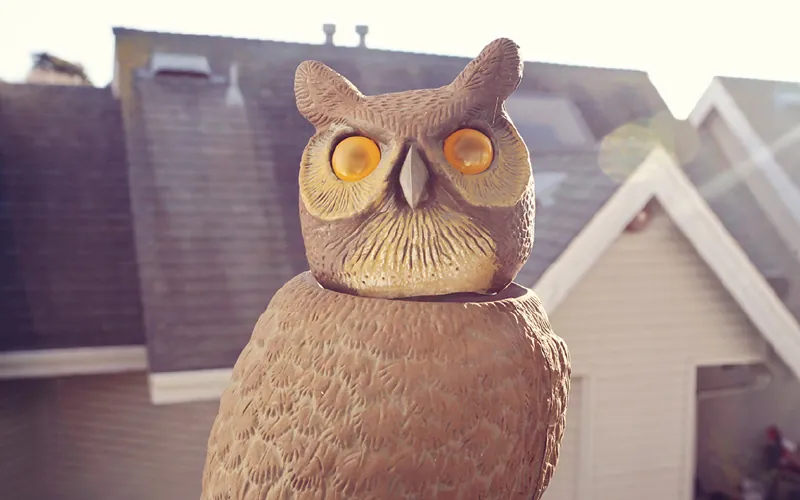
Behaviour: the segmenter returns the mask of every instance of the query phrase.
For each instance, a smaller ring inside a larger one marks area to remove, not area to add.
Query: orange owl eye
[[[380,150],[377,144],[369,138],[361,136],[352,136],[346,138],[337,144],[334,150],[331,160],[332,167],[336,176],[343,181],[352,182],[363,179],[375,170],[379,163],[381,158]]]
[[[493,148],[491,139],[479,131],[474,129],[465,128],[456,131],[446,138],[444,142],[444,154],[446,159],[456,170],[469,175],[478,174],[488,169],[493,159]]]

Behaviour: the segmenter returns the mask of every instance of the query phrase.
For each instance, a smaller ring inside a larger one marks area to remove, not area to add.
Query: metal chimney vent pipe
[[[366,25],[357,25],[355,28],[356,33],[358,34],[360,38],[359,47],[366,47],[366,45],[365,38],[369,31],[369,27]]]
[[[334,41],[333,38],[336,31],[336,24],[323,24],[323,32],[325,33],[326,37],[325,45],[334,45]]]

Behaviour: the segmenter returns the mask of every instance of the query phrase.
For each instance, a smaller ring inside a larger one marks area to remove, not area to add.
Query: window
[[[184,76],[205,79],[209,79],[212,73],[210,65],[208,60],[204,55],[156,52],[152,54],[150,68],[152,75]]]
[[[584,145],[594,143],[594,139],[580,113],[573,103],[568,99],[558,96],[521,94],[511,96],[508,100],[506,106],[511,117],[529,148],[554,148]]]

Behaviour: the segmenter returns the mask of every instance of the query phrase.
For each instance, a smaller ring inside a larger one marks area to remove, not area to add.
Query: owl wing
[[[239,398],[240,386],[240,380],[234,379],[226,389],[221,398],[219,410],[212,427],[208,442],[206,461],[202,479],[202,491],[201,500],[215,500],[219,498],[229,498],[223,494],[231,494],[236,487],[237,480],[240,476],[242,449],[248,445],[242,433],[242,423],[236,417],[235,406],[234,402]],[[252,346],[248,342],[242,353],[235,369],[241,369],[242,361],[247,358],[246,353],[252,351]]]
[[[564,340],[551,332],[541,336],[540,347],[543,363],[550,365],[549,376],[543,377],[542,397],[544,401],[542,414],[538,416],[547,426],[550,431],[543,435],[545,439],[542,448],[539,476],[532,500],[539,500],[549,485],[556,467],[560,452],[560,446],[563,436],[566,423],[566,412],[570,389],[570,382],[571,370],[569,352]]]
[[[316,438],[332,425],[318,413],[314,413],[299,395],[307,394],[312,383],[320,380],[320,372],[309,366],[310,357],[298,358],[298,354],[306,343],[303,324],[287,317],[282,299],[293,299],[293,289],[285,287],[275,295],[269,307],[258,320],[252,336],[234,366],[231,381],[221,398],[218,414],[209,436],[206,463],[203,475],[201,500],[246,499],[308,498],[309,492],[323,490],[324,473]],[[328,398],[336,396],[337,391],[327,391]]]

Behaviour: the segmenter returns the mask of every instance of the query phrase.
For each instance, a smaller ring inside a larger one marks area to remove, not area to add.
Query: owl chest
[[[407,305],[386,301],[368,301],[336,297],[332,300],[304,300],[304,294],[279,294],[264,314],[234,368],[233,379],[220,404],[220,411],[209,442],[210,463],[205,474],[231,474],[226,481],[257,480],[273,489],[297,491],[294,477],[304,477],[303,488],[337,493],[330,498],[437,498],[437,492],[447,491],[459,498],[529,498],[536,480],[534,473],[545,443],[537,429],[558,427],[562,414],[563,393],[555,397],[567,374],[563,367],[553,362],[552,334],[535,329],[542,322],[518,313],[531,307],[515,308]]]
[[[418,317],[386,317],[376,312],[368,318],[353,315],[342,321],[321,321],[321,315],[312,308],[292,315],[278,315],[260,325],[236,369],[241,376],[239,395],[253,395],[264,408],[263,415],[291,417],[297,427],[305,427],[309,436],[328,430],[327,435],[340,446],[380,449],[392,442],[405,441],[438,448],[451,441],[460,441],[484,425],[499,437],[525,435],[535,380],[531,369],[536,363],[535,343],[522,324],[511,329],[506,321],[461,321],[444,316],[437,322],[434,313]]]

